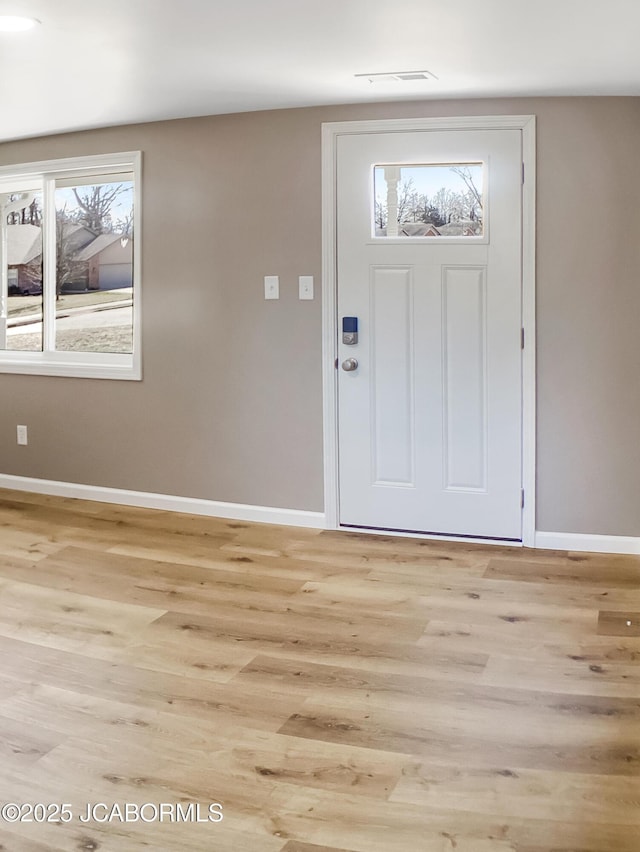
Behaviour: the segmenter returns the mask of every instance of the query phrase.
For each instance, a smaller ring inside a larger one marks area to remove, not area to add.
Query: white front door
[[[342,135],[337,142],[338,411],[339,517],[340,525],[517,540],[521,539],[522,437],[522,213],[522,141],[519,129],[402,131]],[[358,343],[343,343],[344,318],[358,318]]]

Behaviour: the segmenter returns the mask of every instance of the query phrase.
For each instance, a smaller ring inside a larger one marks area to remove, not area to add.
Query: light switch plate
[[[279,276],[264,276],[264,300],[279,299]]]
[[[299,300],[313,300],[314,296],[314,281],[313,276],[299,276]]]

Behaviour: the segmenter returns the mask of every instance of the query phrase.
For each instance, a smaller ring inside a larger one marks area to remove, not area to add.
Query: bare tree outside
[[[460,176],[468,190],[469,196],[467,202],[472,211],[476,208],[482,211],[483,207],[483,202],[482,195],[475,184],[473,174],[468,166],[456,166],[451,168],[451,171]]]
[[[116,185],[108,184],[84,187],[79,189],[74,187],[73,191],[78,207],[75,217],[76,222],[88,228],[96,234],[113,232],[112,208],[117,198],[128,190],[123,184]]]
[[[56,209],[56,300],[60,299],[63,285],[69,282],[73,268],[72,259],[72,251],[69,238],[73,223],[66,211],[66,205],[61,209]]]
[[[446,170],[451,174],[440,188],[432,188],[430,192],[421,192],[413,177],[406,178],[398,184],[398,209],[397,218],[398,224],[421,223],[432,225],[440,233],[444,235],[450,234],[477,235],[482,233],[483,223],[483,201],[482,190],[477,181],[477,176],[481,177],[481,166],[474,166],[463,165],[435,167],[402,167],[402,170],[411,170],[416,174],[420,168]],[[386,230],[388,215],[386,195],[386,183],[382,175],[383,171],[382,167],[376,167],[375,220],[375,229]]]
[[[413,210],[415,209],[416,193],[414,189],[414,180],[411,178],[402,182],[398,196],[398,222],[410,220],[413,215]]]
[[[8,214],[7,221],[7,225],[17,225],[30,224],[39,227],[42,225],[42,208],[40,196],[37,194],[33,201],[26,207]],[[23,193],[13,193],[9,195],[9,201],[17,200]]]
[[[133,239],[133,209],[128,214],[116,220],[114,227],[115,232],[121,234],[129,239]]]

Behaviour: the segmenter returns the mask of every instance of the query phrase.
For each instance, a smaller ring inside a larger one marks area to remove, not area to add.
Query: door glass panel
[[[438,237],[461,238],[480,237],[484,236],[483,223],[484,199],[483,194],[483,163],[454,163],[450,164],[383,164],[374,166],[374,215],[373,233],[375,237],[388,237],[431,238]]]
[[[0,320],[0,348],[25,351],[42,351],[42,288],[43,276],[42,253],[42,192],[25,191],[5,194],[0,199],[5,217],[6,237],[6,256],[2,261],[6,266],[7,283],[6,308]]]

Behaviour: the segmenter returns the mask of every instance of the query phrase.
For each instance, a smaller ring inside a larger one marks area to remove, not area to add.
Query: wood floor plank
[[[301,842],[295,841],[289,841],[283,848],[282,852],[350,852],[349,850],[341,849],[334,847],[320,846]]]
[[[0,555],[4,558],[17,558],[26,560],[31,563],[35,563],[65,546],[56,542],[49,536],[40,533],[17,529],[5,522],[0,528]]]
[[[636,602],[640,610],[640,585],[618,589],[611,586],[606,587],[572,582],[520,582],[516,580],[491,577],[476,577],[449,573],[445,579],[439,571],[434,571],[430,565],[424,565],[421,574],[402,574],[391,568],[371,570],[364,578],[358,578],[358,583],[389,585],[393,588],[400,588],[421,597],[435,595],[441,598],[460,599],[469,607],[469,601],[477,601],[514,604],[532,604],[595,608],[615,610],[628,608]],[[475,603],[474,607],[483,607],[485,603]]]
[[[640,584],[640,568],[637,557],[629,556],[599,555],[591,554],[587,555],[567,554],[566,559],[551,561],[529,561],[525,558],[515,559],[497,557],[489,560],[484,577],[489,578],[511,579],[526,583],[573,583],[587,584],[597,587],[608,587],[637,589]]]
[[[243,684],[252,683],[257,688],[277,685],[289,691],[309,696],[330,694],[333,700],[339,696],[357,699],[364,696],[368,700],[380,696],[437,700],[444,695],[464,696],[463,701],[470,700],[465,689],[433,677],[433,671],[425,664],[422,676],[370,671],[357,667],[337,666],[258,654],[234,678],[234,682]],[[478,669],[482,669],[483,659],[478,659]]]
[[[202,762],[207,773],[212,773],[210,755],[215,753],[215,772],[242,778],[270,779],[290,784],[346,791],[354,789],[376,798],[385,799],[403,774],[416,766],[410,758],[368,749],[345,748],[331,743],[314,742],[249,728],[240,721],[188,717],[52,687],[29,687],[0,700],[0,717],[37,729],[48,716],[49,707],[56,706],[55,734],[61,742],[71,739],[81,730],[84,739],[110,748],[116,735],[120,744],[125,737],[138,748],[160,756],[164,765],[170,754],[181,782],[195,783],[194,777]],[[118,772],[113,778],[123,780],[124,765],[121,757]],[[54,770],[48,765],[48,778]],[[61,750],[57,748],[56,759],[60,758]],[[132,784],[139,773],[133,772]]]
[[[571,693],[575,695],[637,698],[640,693],[640,667],[635,661],[630,663],[626,662],[590,663],[587,659],[550,661],[543,666],[537,665],[535,660],[524,656],[519,657],[499,656],[491,656],[483,672],[483,682],[489,685],[504,687],[511,685],[518,687],[528,684],[534,690],[547,689],[551,691]]]
[[[118,606],[95,597],[76,593],[66,590],[62,592],[27,582],[13,582],[0,579],[0,635],[50,647],[69,650],[75,650],[89,646],[111,649],[126,645],[136,633],[155,620],[165,614],[166,610],[139,606],[122,602]]]
[[[425,628],[424,633],[417,643],[419,647],[428,648],[436,652],[444,648],[458,652],[474,651],[499,656],[522,657],[541,660],[548,659],[599,662],[604,659],[618,662],[640,660],[640,637],[611,637],[600,635],[597,631],[585,630],[578,625],[564,625],[564,627],[535,635],[512,628],[511,623],[500,620],[479,624],[452,618],[448,620],[430,620]]]
[[[230,829],[222,824],[211,827],[189,822],[179,824],[130,822],[126,824],[91,822],[84,825],[75,820],[67,825],[48,824],[38,825],[13,825],[10,833],[0,834],[0,842],[6,842],[6,846],[0,848],[9,852],[109,852],[206,852],[210,850],[227,850],[235,852],[263,852],[280,852],[283,840],[266,836],[260,839],[260,846],[256,846],[255,838]]]
[[[21,722],[0,717],[0,760],[4,766],[22,767],[29,766],[38,761],[60,743],[60,736],[47,729],[45,719],[41,721],[37,728],[32,729],[26,728]]]
[[[9,501],[0,501],[0,525],[24,535],[38,536],[49,543],[51,552],[66,546],[88,547],[98,552],[103,552],[116,545],[170,547],[176,544],[188,553],[190,547],[215,549],[231,540],[235,533],[227,527],[227,522],[210,518],[207,530],[201,520],[192,516],[162,512],[154,513],[152,518],[144,509],[116,507],[94,504],[103,510],[86,511],[84,501],[70,501],[68,506],[51,503],[45,506],[30,502],[26,504]]]
[[[455,561],[456,573],[480,576],[485,572],[491,554],[496,548],[483,549],[471,548],[467,545],[449,543],[445,546],[438,542],[404,538],[402,546],[398,549],[398,540],[391,536],[379,535],[375,536],[353,533],[321,531],[315,540],[304,543],[291,542],[289,553],[299,559],[323,563],[330,561],[334,564],[346,566],[367,566],[371,569],[392,566],[400,571],[424,570],[424,566],[450,568]],[[235,545],[225,545],[224,550]]]
[[[243,720],[247,726],[267,730],[277,730],[291,712],[292,698],[276,694],[262,695],[257,702],[254,693],[239,687],[138,668],[134,666],[108,662],[11,639],[0,638],[0,654],[6,655],[2,668],[5,675],[21,683],[35,683],[61,687],[82,694],[98,695],[106,698],[124,702],[134,696],[137,705],[198,718],[209,718],[213,712],[220,721]]]
[[[270,526],[0,490],[0,802],[69,801],[79,811],[88,803],[223,803],[225,819],[218,825],[145,823],[0,824],[0,849],[9,852],[580,852],[637,852],[640,827],[640,558],[530,550]]]
[[[391,794],[390,800],[420,805],[437,809],[501,816],[510,819],[529,819],[553,821],[563,824],[569,812],[587,823],[612,822],[638,833],[640,825],[640,777],[620,776],[525,769],[479,768],[442,763],[431,760],[412,771],[407,769]]]
[[[598,616],[598,631],[599,635],[629,637],[640,637],[640,611],[627,611],[623,610],[619,611],[601,610]]]
[[[349,601],[353,607],[359,611],[366,612],[383,608],[391,613],[407,611],[426,620],[460,620],[465,623],[488,624],[504,623],[505,640],[510,634],[533,636],[557,634],[566,635],[567,630],[596,632],[597,610],[585,604],[579,605],[497,600],[489,598],[478,606],[477,598],[464,595],[439,594],[430,590],[425,594],[418,596],[404,589],[386,588],[355,579],[351,582],[341,584],[339,591],[341,599]],[[304,596],[313,599],[316,606],[330,606],[338,591],[332,582],[306,582],[300,591],[293,596],[294,602]]]
[[[637,720],[630,721],[623,727],[600,720],[593,724],[568,723],[550,733],[549,727],[532,730],[530,722],[519,722],[517,714],[497,715],[492,732],[487,720],[474,719],[473,727],[463,715],[446,717],[443,713],[419,713],[414,702],[376,708],[363,702],[358,706],[346,706],[347,702],[334,701],[331,706],[319,701],[308,699],[302,712],[294,713],[280,729],[279,733],[365,747],[375,743],[375,747],[398,753],[451,761],[463,758],[468,764],[479,767],[502,766],[511,769],[526,768],[548,770],[560,770],[567,767],[576,772],[634,776],[640,773],[640,744]]]
[[[255,608],[258,600],[267,605],[270,594],[278,605],[304,585],[300,581],[245,573],[236,574],[232,572],[159,561],[144,560],[108,552],[97,554],[90,550],[69,546],[54,556],[43,560],[37,571],[38,582],[50,588],[80,592],[95,597],[184,612],[211,612],[213,604],[228,601],[238,607]]]
[[[188,647],[190,655],[199,656],[211,648],[224,655],[228,642],[252,651],[253,656],[260,653],[339,665],[348,659],[350,666],[390,673],[414,675],[436,672],[442,679],[481,678],[488,656],[471,652],[433,654],[419,648],[411,641],[393,641],[402,637],[404,630],[421,632],[423,622],[412,621],[408,624],[389,618],[389,623],[363,616],[353,623],[353,611],[348,609],[339,614],[337,623],[329,623],[315,611],[295,610],[292,606],[290,611],[272,615],[266,612],[259,618],[238,618],[227,611],[219,612],[215,619],[169,613],[151,624],[144,635],[162,637],[165,641],[176,642],[176,634],[183,634],[182,647]]]
[[[453,849],[465,852],[509,852],[514,849],[514,844],[507,835],[509,828],[492,819],[470,814],[458,819],[457,824],[452,824],[450,813],[398,803],[390,803],[375,811],[367,809],[363,798],[354,794],[344,795],[337,801],[323,790],[301,791],[281,807],[277,824],[281,835],[331,849],[344,848],[358,852],[404,852],[409,849],[430,852],[449,852]],[[323,820],[316,815],[326,813],[327,808],[331,808],[331,820]]]
[[[27,837],[21,837],[15,833],[0,826],[0,852],[65,852],[64,848],[57,844],[55,846],[50,843],[43,843]],[[63,841],[60,836],[58,840]]]
[[[307,694],[311,700],[318,701],[329,695],[332,707],[384,707],[415,703],[419,709],[428,701],[431,722],[439,711],[445,719],[453,719],[456,713],[467,712],[469,707],[473,707],[473,718],[467,725],[468,731],[486,715],[486,725],[508,714],[513,715],[513,723],[531,724],[535,718],[546,727],[556,728],[565,722],[576,730],[584,721],[593,726],[600,720],[616,719],[616,730],[621,730],[623,726],[640,724],[640,700],[636,698],[584,695],[508,687],[498,688],[479,682],[450,682],[425,675],[421,677],[394,676],[343,666],[338,667],[262,656],[256,656],[234,679],[234,683],[272,684]]]
[[[185,752],[181,759],[177,749],[165,755],[158,749],[153,750],[132,735],[126,743],[126,752],[116,752],[112,744],[90,743],[81,739],[67,742],[50,753],[40,767],[40,779],[46,773],[49,783],[63,789],[74,817],[87,812],[87,803],[103,803],[108,807],[100,809],[102,813],[115,803],[133,803],[137,805],[167,803],[199,804],[204,816],[210,803],[221,803],[224,818],[221,823],[198,822],[183,819],[179,827],[172,821],[162,825],[152,816],[149,825],[159,833],[168,833],[167,848],[207,849],[221,842],[222,848],[251,850],[251,846],[242,826],[243,819],[255,819],[261,845],[268,849],[280,849],[284,841],[273,837],[266,824],[270,803],[276,808],[286,798],[271,779],[258,776],[246,779],[221,772],[206,752]],[[119,828],[125,834],[119,838],[123,849],[129,849],[125,833],[139,834],[144,827],[136,820],[125,823],[117,819],[110,825],[93,819],[85,823],[84,828],[103,833]],[[11,780],[11,788],[16,798],[45,795],[42,785],[28,775],[21,781]],[[80,819],[75,817],[69,828],[82,827]],[[143,830],[139,846],[150,839]],[[140,765],[144,765],[144,774],[140,774]],[[43,831],[41,837],[52,837]],[[139,848],[132,840],[131,848]]]
[[[341,567],[328,560],[324,563],[295,558],[289,555],[281,556],[258,554],[247,555],[234,548],[227,549],[213,548],[207,544],[192,543],[186,548],[183,541],[158,544],[148,538],[136,544],[122,543],[108,547],[106,552],[155,561],[168,561],[176,565],[193,565],[198,567],[229,571],[238,576],[245,574],[301,580],[301,583],[319,578],[349,578],[358,573],[366,575],[369,570],[368,565],[356,566],[352,565]]]

